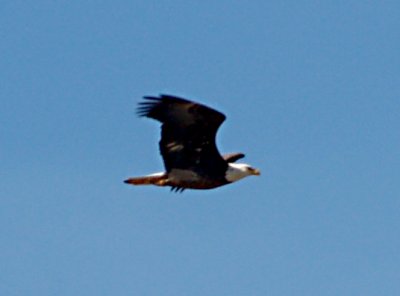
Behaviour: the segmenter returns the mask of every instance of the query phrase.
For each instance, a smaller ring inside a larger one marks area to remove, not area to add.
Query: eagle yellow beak
[[[252,172],[253,175],[260,176],[261,174],[260,170],[258,169],[253,169]]]

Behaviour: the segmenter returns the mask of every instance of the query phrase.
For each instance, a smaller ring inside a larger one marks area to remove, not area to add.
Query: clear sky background
[[[400,295],[400,13],[400,3],[396,1],[114,1],[2,1],[0,8],[0,142],[0,294],[9,296],[26,295],[266,295]],[[228,117],[217,136],[221,152],[246,152],[245,161],[261,169],[262,175],[210,191],[186,191],[182,194],[170,193],[167,188],[129,186],[122,183],[125,178],[161,171],[163,167],[158,151],[159,126],[157,122],[135,117],[135,107],[143,95],[157,95],[161,93],[178,95],[202,102],[225,113]]]

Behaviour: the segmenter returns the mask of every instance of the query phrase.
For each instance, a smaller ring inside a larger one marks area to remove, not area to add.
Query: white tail
[[[130,178],[124,181],[125,183],[133,185],[148,185],[165,186],[167,181],[167,175],[164,173],[157,173],[155,174],[146,176]]]

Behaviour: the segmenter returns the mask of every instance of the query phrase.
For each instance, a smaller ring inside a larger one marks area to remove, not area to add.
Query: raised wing
[[[216,134],[219,127],[225,119],[225,115],[213,109],[198,103],[172,96],[166,95],[162,95],[159,97],[143,97],[147,101],[139,103],[138,115],[156,119],[162,123],[162,130],[160,143],[160,151],[163,158],[165,167],[168,173],[174,168],[179,169],[189,169],[208,176],[219,176],[224,173],[227,167],[227,163],[218,152],[215,141]]]

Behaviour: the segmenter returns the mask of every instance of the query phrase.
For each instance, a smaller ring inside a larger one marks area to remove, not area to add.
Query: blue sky
[[[0,295],[395,295],[400,295],[400,191],[399,187],[400,173],[400,54],[400,3],[394,1],[116,1],[2,1],[0,13],[0,94],[2,102],[0,112],[0,177]],[[152,173],[163,169],[157,146],[160,128],[156,122],[135,117],[135,107],[143,95],[156,95],[160,93],[179,95],[205,103],[225,113],[228,117],[217,137],[221,152],[241,151],[247,154],[245,161],[261,169],[263,175],[210,191],[187,191],[182,194],[170,193],[166,188],[132,187],[121,183],[126,177]]]

